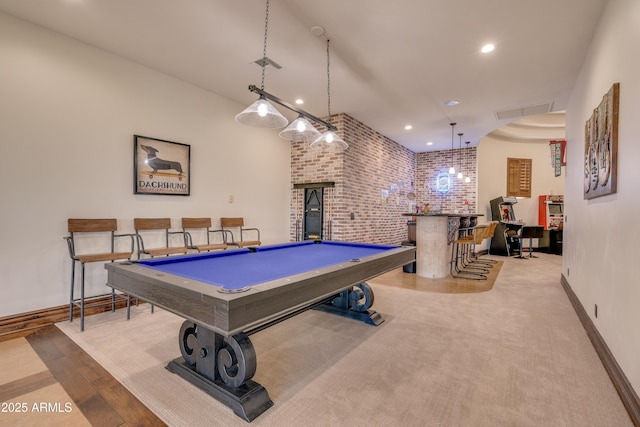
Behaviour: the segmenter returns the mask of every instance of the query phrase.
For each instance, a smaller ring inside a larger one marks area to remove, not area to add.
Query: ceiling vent
[[[540,104],[497,111],[495,112],[497,120],[511,119],[540,114],[547,113],[552,111],[553,103],[551,100],[551,102]]]
[[[258,66],[263,67],[271,66],[277,69],[281,69],[283,67],[269,58],[268,57],[264,57],[254,61]]]

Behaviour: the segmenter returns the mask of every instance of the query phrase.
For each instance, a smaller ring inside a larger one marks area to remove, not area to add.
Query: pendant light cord
[[[460,132],[458,133],[459,137],[459,153],[460,151],[459,160],[459,173],[462,173],[462,152],[461,147],[462,141],[461,143],[461,138],[464,134]]]
[[[264,34],[263,55],[262,65],[261,86],[261,90],[264,90],[265,73],[265,69],[267,61],[267,39],[268,29],[269,7],[269,0],[266,0],[265,26]]]
[[[327,55],[327,84],[328,106],[328,120],[332,119],[331,118],[331,99],[330,72],[330,51],[329,47],[330,45],[330,41],[331,40],[327,39],[327,49],[326,47]]]
[[[451,122],[450,125],[451,125],[452,133],[452,137],[451,142],[452,140],[451,147],[451,167],[453,167],[454,159],[453,155],[454,141],[454,128],[457,123],[453,122]]]

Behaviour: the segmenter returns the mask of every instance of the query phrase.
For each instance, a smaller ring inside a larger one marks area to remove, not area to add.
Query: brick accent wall
[[[400,215],[408,210],[407,192],[412,191],[416,174],[416,154],[363,124],[347,114],[338,114],[331,117],[330,122],[338,127],[338,135],[350,145],[346,151],[337,153],[317,151],[309,148],[309,143],[292,142],[291,160],[292,184],[299,184],[321,182],[335,182],[334,188],[325,188],[324,199],[324,237],[334,240],[388,244],[399,244],[407,238],[407,218]],[[291,239],[296,240],[296,229],[301,236],[303,219],[304,189],[292,189],[290,220]],[[382,190],[387,190],[390,197],[382,198]]]
[[[436,210],[440,205],[443,212],[462,212],[464,208],[464,200],[468,201],[470,212],[476,212],[477,206],[477,176],[476,157],[477,151],[476,147],[467,147],[460,149],[448,150],[418,153],[417,157],[416,176],[417,187],[416,200],[419,206],[429,202],[431,210]],[[466,183],[463,179],[459,179],[454,175],[450,176],[450,191],[446,194],[439,193],[436,188],[436,178],[440,172],[448,172],[451,163],[452,153],[456,175],[461,166],[463,174],[470,177],[470,182]]]
[[[428,202],[433,210],[441,205],[442,212],[461,212],[465,209],[463,201],[468,200],[470,212],[476,212],[477,204],[476,147],[430,152],[414,153],[348,115],[343,113],[332,116],[329,121],[337,127],[339,136],[350,145],[345,152],[330,152],[311,149],[309,143],[293,142],[291,152],[291,180],[290,239],[295,240],[302,237],[304,198],[304,188],[292,188],[296,185],[324,182],[333,182],[334,186],[324,188],[324,213],[323,238],[332,240],[388,244],[399,244],[407,239],[407,218],[401,214],[409,211],[410,202],[407,197],[408,192],[415,192],[417,205],[421,206]],[[449,194],[441,194],[436,191],[435,180],[440,171],[448,172],[453,154],[456,171],[461,167],[464,175],[470,177],[469,184],[452,175]],[[387,190],[390,195],[382,198],[382,190]]]

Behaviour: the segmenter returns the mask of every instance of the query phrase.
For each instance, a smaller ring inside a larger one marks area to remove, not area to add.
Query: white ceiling
[[[289,102],[303,97],[305,111],[320,117],[327,115],[327,64],[325,39],[311,34],[311,26],[322,26],[331,42],[331,113],[347,113],[381,133],[416,152],[451,148],[451,122],[457,122],[455,141],[458,146],[458,131],[475,146],[482,137],[500,127],[494,136],[505,139],[528,138],[546,140],[564,137],[564,114],[528,116],[516,124],[502,128],[519,117],[499,120],[495,112],[550,103],[552,112],[564,111],[606,0],[271,0],[269,20],[267,56],[283,67],[279,70],[266,67],[265,91]],[[252,62],[262,58],[266,2],[258,0],[0,0],[0,11],[31,22],[124,57],[246,105],[257,99],[247,88],[250,83],[260,86],[261,68]],[[494,53],[480,54],[481,45],[490,42],[496,45]],[[445,107],[445,100],[460,99],[460,106]],[[296,115],[279,108],[291,120]],[[408,132],[404,128],[408,123],[414,127]]]

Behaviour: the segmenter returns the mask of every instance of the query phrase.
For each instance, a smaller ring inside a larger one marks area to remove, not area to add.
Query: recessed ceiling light
[[[299,105],[305,104],[303,103],[305,102],[301,99],[296,99],[295,103]]]
[[[403,128],[406,130],[410,130],[412,129],[412,125],[407,125]]]
[[[311,34],[318,37],[321,36],[323,36],[325,34],[325,30],[323,27],[319,26],[312,26],[310,30]]]
[[[433,142],[432,141],[429,141],[425,144],[429,146],[433,145]]]
[[[460,101],[458,100],[449,100],[444,103],[445,106],[450,107],[456,106],[460,104]]]
[[[495,46],[494,45],[489,43],[484,45],[481,50],[482,53],[487,53],[492,52],[495,48]]]

